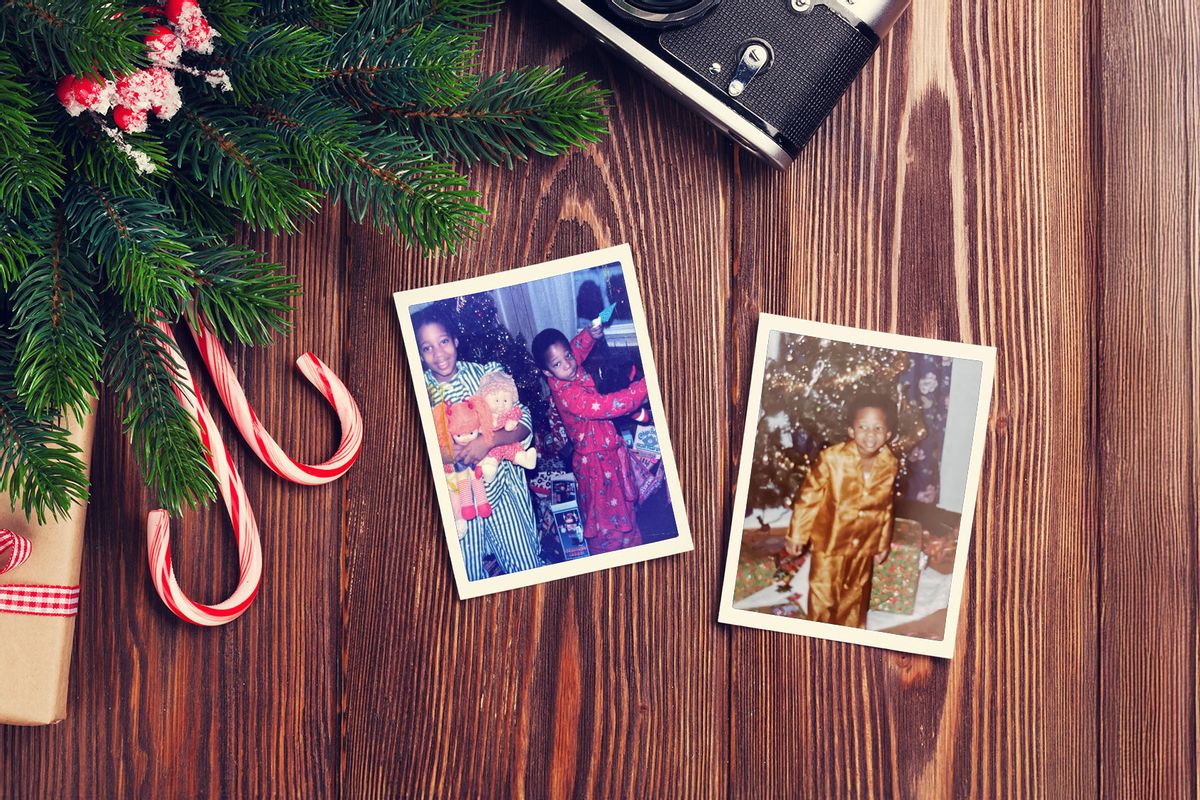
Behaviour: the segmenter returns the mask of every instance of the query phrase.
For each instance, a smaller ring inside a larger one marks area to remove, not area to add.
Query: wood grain
[[[1195,371],[1200,352],[1196,326],[1200,251],[1197,247],[1200,151],[1195,135],[1199,109],[1193,77],[1200,68],[1200,14],[1194,4],[1181,2],[1142,7],[1105,3],[1104,30],[1121,30],[1120,38],[1104,36],[1101,106],[1103,159],[1102,272],[1097,298],[1100,311],[1098,421],[1105,440],[1099,459],[1101,487],[1100,630],[1101,746],[1112,754],[1101,762],[1101,788],[1107,793],[1153,797],[1196,788],[1197,591],[1200,526],[1197,456],[1198,422]],[[1139,76],[1141,80],[1122,80],[1121,75]]]
[[[1197,793],[1197,630],[1200,416],[1200,192],[1199,14],[1193,4],[917,2],[791,171],[767,170],[531,0],[520,0],[502,13],[482,48],[485,69],[544,62],[591,73],[612,90],[611,136],[583,153],[472,173],[493,223],[455,256],[423,257],[328,211],[292,238],[254,241],[295,269],[305,287],[291,336],[272,348],[230,352],[251,398],[285,449],[313,460],[335,445],[337,422],[289,364],[312,349],[344,377],[364,411],[368,445],[346,480],[316,490],[284,485],[236,447],[264,534],[266,578],[255,607],[236,625],[204,632],[179,625],[156,600],[146,576],[143,528],[148,499],[108,403],[101,407],[68,721],[48,729],[0,728],[0,797],[118,796],[575,797],[1195,797]],[[462,603],[456,599],[421,444],[391,292],[504,270],[623,241],[633,246],[696,552]],[[1000,356],[956,658],[950,662],[723,626],[715,621],[758,312],[994,345]],[[183,587],[201,598],[216,598],[236,581],[235,549],[217,507],[176,522],[174,549]]]

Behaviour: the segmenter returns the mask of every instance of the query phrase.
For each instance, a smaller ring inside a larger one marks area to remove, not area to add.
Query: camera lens
[[[695,20],[718,4],[721,0],[608,0],[609,7],[620,16],[643,26],[655,28],[667,28],[681,26]]]
[[[632,0],[631,5],[648,12],[668,14],[687,10],[696,4],[695,0]]]

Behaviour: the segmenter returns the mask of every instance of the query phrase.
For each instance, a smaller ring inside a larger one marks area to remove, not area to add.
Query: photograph
[[[453,570],[461,598],[473,597],[688,551],[692,546],[631,252],[625,245],[470,280],[396,293],[395,297]]]
[[[736,497],[719,618],[722,622],[944,657],[952,656],[994,371],[995,351],[988,347],[880,333],[764,314],[760,316]]]

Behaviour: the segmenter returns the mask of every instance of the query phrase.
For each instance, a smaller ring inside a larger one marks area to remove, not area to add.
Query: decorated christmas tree
[[[760,513],[789,506],[820,451],[829,445],[847,439],[849,403],[860,394],[877,394],[891,399],[898,409],[896,428],[890,447],[901,460],[901,484],[906,472],[906,454],[928,434],[924,408],[911,397],[909,376],[912,360],[908,353],[814,337],[789,334],[775,334],[772,342],[773,352],[765,368],[753,468],[747,504],[748,513]]]
[[[500,363],[513,378],[518,388],[521,401],[530,411],[535,432],[544,442],[550,434],[552,407],[543,389],[544,382],[541,371],[535,362],[524,337],[512,335],[499,318],[494,297],[489,291],[442,302],[445,309],[458,322],[461,353],[463,360],[485,363],[494,361]]]
[[[163,7],[89,0],[0,0],[0,365],[0,487],[39,519],[87,496],[83,455],[65,438],[66,421],[83,415],[102,386],[113,394],[147,481],[161,506],[174,511],[209,499],[215,490],[196,429],[174,395],[173,343],[155,326],[158,321],[203,320],[223,339],[261,345],[288,328],[289,301],[300,289],[283,267],[232,241],[240,228],[290,233],[329,196],[354,217],[420,247],[449,250],[475,232],[486,216],[460,170],[480,161],[508,165],[530,153],[557,154],[597,138],[604,131],[603,94],[594,83],[540,66],[487,76],[475,72],[478,38],[498,4],[492,0],[408,0],[358,3],[351,0],[168,0]]]

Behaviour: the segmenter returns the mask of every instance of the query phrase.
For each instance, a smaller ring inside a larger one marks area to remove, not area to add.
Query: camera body
[[[910,0],[548,0],[582,29],[623,56],[754,154],[781,170],[789,166],[873,54],[879,42],[907,6]]]

